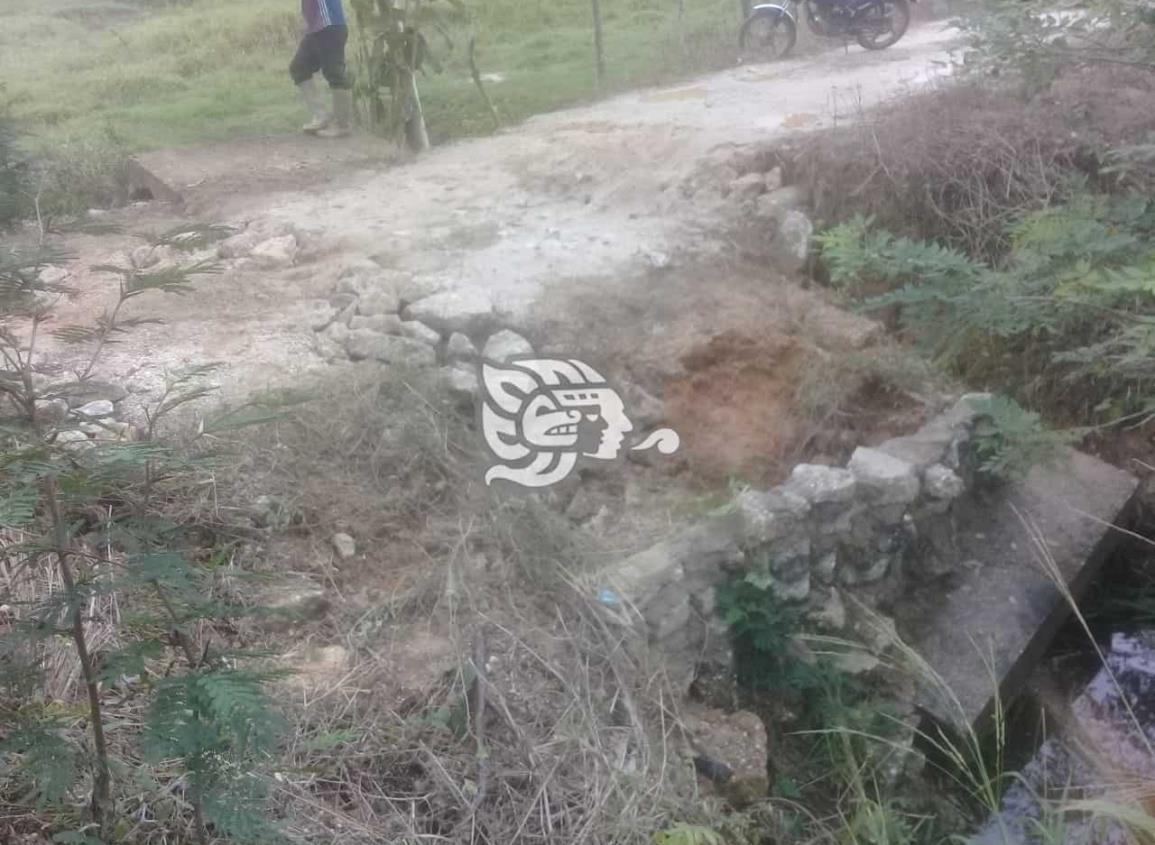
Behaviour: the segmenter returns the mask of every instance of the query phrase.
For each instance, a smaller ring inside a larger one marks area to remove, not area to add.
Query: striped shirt
[[[308,33],[315,33],[331,26],[346,26],[346,21],[341,0],[302,0],[302,12]]]

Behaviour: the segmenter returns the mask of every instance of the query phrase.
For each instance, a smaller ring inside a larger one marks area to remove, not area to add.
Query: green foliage
[[[881,293],[864,299],[866,310],[898,308],[904,328],[931,353],[967,377],[992,383],[1035,404],[1060,407],[1085,419],[1141,412],[1150,406],[1155,376],[1155,244],[1155,202],[1141,194],[1112,197],[1080,193],[1068,202],[1024,215],[1006,230],[1012,250],[1003,262],[993,267],[949,249],[872,230],[869,220],[857,219],[831,230],[821,239],[833,282],[851,293]]]
[[[1125,64],[1155,70],[1155,22],[1147,5],[1129,0],[1090,0],[1086,2],[1053,3],[1048,0],[987,0],[959,22],[969,42],[967,65],[980,71],[1015,74],[1033,88],[1041,88],[1054,79],[1064,68],[1097,64]]]
[[[988,480],[1012,480],[1024,478],[1033,466],[1047,464],[1057,457],[1061,447],[1068,444],[1077,436],[1075,432],[1059,432],[1048,429],[1038,413],[1026,411],[1013,400],[1003,396],[994,396],[988,399],[973,402],[980,415],[976,422],[970,446],[974,468],[980,476]]]
[[[262,690],[270,675],[246,669],[245,656],[227,648],[217,624],[245,611],[215,597],[214,577],[219,555],[202,524],[172,515],[171,502],[185,496],[203,460],[155,438],[160,421],[212,392],[201,379],[213,370],[207,365],[170,376],[156,406],[146,410],[148,425],[144,441],[61,442],[60,435],[76,423],[42,418],[37,405],[85,382],[106,345],[145,320],[121,316],[122,305],[147,294],[184,294],[197,276],[217,270],[213,264],[193,261],[145,270],[133,263],[99,268],[118,277],[116,303],[92,326],[67,326],[55,334],[82,349],[80,371],[62,381],[44,383],[35,370],[40,362],[36,343],[63,289],[41,281],[42,268],[65,257],[49,250],[7,254],[0,260],[0,307],[6,320],[0,329],[0,435],[0,526],[21,529],[24,543],[8,542],[5,553],[27,594],[24,600],[5,602],[0,654],[0,712],[6,722],[0,747],[0,796],[44,807],[90,806],[92,830],[75,834],[112,842],[117,808],[110,734],[117,735],[116,748],[143,746],[160,779],[176,774],[187,784],[197,838],[207,842],[207,826],[239,842],[273,839],[260,772],[277,740],[278,716]],[[88,742],[71,720],[38,705],[56,696],[48,672],[62,661],[60,639],[71,639],[79,669],[68,668],[86,687]],[[238,411],[208,419],[200,432],[229,430],[277,418],[283,406],[299,397],[269,395]],[[107,718],[106,692],[127,679],[149,700],[143,732],[136,718]],[[180,252],[199,248],[229,233],[223,227],[197,226],[166,231],[151,242]],[[94,656],[86,620],[113,598],[119,610],[113,648]],[[92,800],[79,802],[76,792],[87,781]],[[64,585],[44,592],[41,582]],[[79,539],[97,533],[99,544]],[[9,791],[24,784],[23,796]]]

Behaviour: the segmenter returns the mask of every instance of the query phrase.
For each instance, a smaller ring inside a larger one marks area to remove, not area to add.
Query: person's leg
[[[327,127],[331,121],[324,97],[315,80],[315,75],[321,68],[321,55],[315,34],[307,34],[302,40],[289,68],[290,74],[299,91],[311,116],[310,120],[303,128],[304,132],[314,134]]]
[[[332,26],[317,34],[323,37],[320,50],[320,60],[321,70],[332,91],[333,109],[333,124],[321,134],[327,137],[341,137],[351,133],[353,118],[353,108],[352,85],[347,69],[345,53],[349,30],[343,26]]]

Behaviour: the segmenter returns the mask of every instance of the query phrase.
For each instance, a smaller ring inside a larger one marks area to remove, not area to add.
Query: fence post
[[[595,77],[597,87],[600,91],[603,87],[606,72],[603,35],[603,29],[600,5],[600,0],[591,0],[594,29],[595,63]]]

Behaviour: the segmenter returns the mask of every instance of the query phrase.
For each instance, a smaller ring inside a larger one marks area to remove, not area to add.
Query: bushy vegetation
[[[1115,196],[1077,193],[1064,203],[1023,215],[1006,230],[1011,252],[994,264],[972,258],[954,248],[889,234],[860,217],[829,230],[820,240],[833,284],[853,292],[874,291],[861,302],[867,310],[897,309],[903,328],[933,355],[976,383],[1000,387],[1032,405],[1048,407],[1079,423],[1101,422],[1155,410],[1155,372],[1151,364],[1155,302],[1150,276],[1154,260],[1155,204],[1147,196],[1130,194]]]

